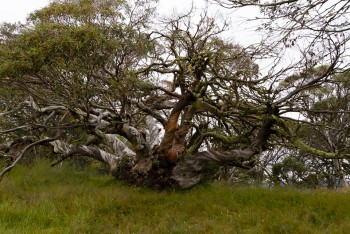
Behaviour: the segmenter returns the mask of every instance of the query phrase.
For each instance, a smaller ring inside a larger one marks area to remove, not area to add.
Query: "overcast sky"
[[[49,0],[0,0],[0,22],[13,22],[24,21],[29,13],[34,11],[34,10],[42,8],[50,2]]]
[[[0,0],[0,22],[12,22],[25,21],[28,14],[49,4],[51,0]],[[230,33],[235,40],[239,43],[245,45],[249,45],[251,42],[256,41],[253,36],[254,34],[252,30],[247,30],[248,27],[242,28],[242,22],[244,17],[251,17],[257,14],[258,10],[254,10],[245,8],[245,9],[240,11],[237,17],[231,12],[224,12],[223,14],[229,16],[234,19],[233,22],[234,24],[233,29]],[[175,10],[178,12],[180,12],[186,9],[189,9],[192,1],[190,0],[160,0],[157,8],[160,14],[168,15]],[[204,7],[204,0],[194,0],[195,4],[199,7]],[[223,8],[215,8],[221,10]]]
[[[24,21],[26,17],[29,13],[41,8],[49,4],[51,0],[0,0],[0,22],[13,22]],[[165,12],[165,11],[169,11],[175,7],[179,9],[185,9],[189,7],[192,1],[188,0],[178,0],[174,1],[168,0],[160,0],[160,9]],[[196,0],[196,2],[201,2],[201,0]]]

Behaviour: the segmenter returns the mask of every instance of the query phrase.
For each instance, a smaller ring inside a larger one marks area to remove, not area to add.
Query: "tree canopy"
[[[159,18],[154,14],[157,3],[151,0],[118,1],[112,0],[59,0],[31,14],[25,24],[2,24],[0,40],[0,153],[3,167],[0,177],[7,173],[26,155],[38,150],[42,153],[49,152],[54,165],[73,157],[86,157],[105,163],[116,177],[141,186],[163,187],[172,186],[184,188],[192,187],[204,179],[218,177],[222,168],[237,169],[250,172],[257,169],[281,182],[291,181],[282,176],[292,170],[300,172],[294,181],[302,181],[313,173],[296,164],[294,158],[304,158],[304,165],[318,165],[328,160],[344,183],[349,156],[348,133],[348,53],[347,4],[341,1],[330,5],[325,1],[215,1],[226,7],[241,7],[255,5],[261,8],[263,22],[261,29],[266,31],[264,40],[252,50],[231,42],[222,35],[231,27],[226,21],[218,22],[207,11],[197,12],[193,10],[166,18]],[[283,65],[282,54],[291,48],[297,48],[299,58],[292,63]],[[275,62],[266,74],[260,71],[258,58],[272,56]],[[287,152],[283,158],[271,156],[282,150]],[[303,118],[295,119],[295,113],[301,114]]]

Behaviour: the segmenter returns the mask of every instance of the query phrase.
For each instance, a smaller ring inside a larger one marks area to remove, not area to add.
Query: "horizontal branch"
[[[123,155],[118,155],[109,153],[103,150],[97,149],[93,147],[87,146],[75,146],[64,142],[59,140],[55,140],[50,143],[50,145],[54,147],[53,148],[54,152],[57,153],[62,154],[63,159],[65,159],[72,156],[77,155],[85,156],[99,161],[108,164],[111,170],[115,170],[119,166],[119,162],[123,157]]]
[[[48,112],[52,112],[54,110],[67,110],[67,108],[63,106],[49,106],[42,108],[39,107],[34,100],[32,96],[30,96],[28,100],[24,102],[26,104],[31,107],[36,111],[43,113]]]
[[[192,187],[198,183],[202,179],[203,175],[202,171],[208,162],[213,161],[219,164],[224,165],[229,165],[243,167],[245,168],[244,162],[251,160],[257,153],[257,152],[248,148],[246,149],[241,149],[226,151],[221,151],[209,150],[198,153],[192,156],[185,157],[183,161],[177,164],[174,168],[172,172],[172,178],[176,180],[180,187],[184,188],[188,188]]]
[[[274,7],[279,6],[284,4],[288,4],[297,2],[299,0],[291,0],[277,1],[262,3],[257,3],[259,2],[254,0],[248,1],[250,0],[246,1],[239,0],[241,1],[231,0],[226,1],[224,0],[213,0],[216,2],[220,5],[226,8],[233,8],[245,6],[249,6],[268,7]]]
[[[322,150],[319,150],[313,147],[310,147],[297,137],[287,125],[284,120],[280,118],[276,118],[277,122],[277,123],[285,132],[286,138],[290,140],[291,144],[292,144],[301,151],[307,153],[311,154],[318,157],[325,159],[332,159],[349,158],[350,156],[350,155],[346,154],[339,154],[331,152],[327,152]]]
[[[115,154],[119,155],[120,156],[126,156],[131,157],[136,156],[135,152],[132,151],[124,142],[119,139],[120,136],[119,136],[115,134],[105,134],[98,130],[95,130],[96,134],[104,140],[106,144],[111,150]]]
[[[0,117],[12,114],[22,109],[25,104],[25,102],[21,102],[17,107],[11,110],[10,110],[0,113]]]
[[[26,152],[32,148],[33,147],[37,145],[38,145],[54,141],[56,139],[54,138],[46,138],[32,143],[28,145],[18,154],[16,158],[10,165],[3,169],[0,173],[0,179],[14,167],[15,167],[18,162],[19,162]]]
[[[20,126],[15,128],[4,130],[0,130],[0,134],[2,134],[14,132],[25,129],[27,130],[30,126],[28,125],[23,125],[25,126]]]
[[[320,150],[314,148],[307,145],[299,139],[295,139],[293,142],[295,146],[297,146],[299,150],[305,153],[308,153],[317,156],[321,158],[328,159],[337,159],[344,158],[345,155],[342,155],[342,156],[335,153],[327,152]]]
[[[297,108],[291,108],[286,111],[293,112],[299,112],[303,111],[312,113],[329,114],[349,114],[350,112],[350,111],[340,110],[322,110],[318,109],[320,110],[313,109]]]

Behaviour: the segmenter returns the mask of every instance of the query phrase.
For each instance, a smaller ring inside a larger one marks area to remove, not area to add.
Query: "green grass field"
[[[117,182],[112,177],[99,175],[91,169],[84,172],[78,172],[67,166],[51,169],[47,163],[40,163],[29,169],[23,166],[18,167],[0,182],[0,233],[132,233],[308,233],[350,233],[350,192],[322,191],[298,191],[290,189],[234,188],[221,184],[209,184],[199,186],[191,190],[158,192],[147,189],[135,188]]]

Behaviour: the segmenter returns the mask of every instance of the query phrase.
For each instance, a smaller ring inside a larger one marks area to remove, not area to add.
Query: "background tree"
[[[260,7],[261,14],[254,19],[262,39],[255,47],[255,51],[266,51],[265,55],[269,55],[275,65],[266,73],[273,81],[272,88],[277,94],[272,97],[280,100],[273,102],[280,107],[280,113],[291,118],[284,123],[290,127],[279,125],[287,131],[287,148],[290,144],[299,149],[298,160],[304,161],[308,168],[317,168],[317,164],[322,168],[331,172],[333,178],[339,178],[340,173],[343,177],[342,182],[328,183],[346,185],[346,180],[343,171],[346,167],[347,159],[346,153],[348,133],[345,122],[340,122],[347,119],[349,114],[346,107],[341,104],[347,95],[346,88],[339,92],[339,87],[345,87],[348,79],[349,62],[348,58],[349,24],[348,16],[349,8],[349,1],[301,1],[297,0],[287,1],[253,1],[216,0],[212,1],[226,8],[235,9],[246,7]],[[344,76],[341,82],[333,80],[335,76]],[[297,138],[308,144],[300,144]],[[334,152],[328,155],[324,152]],[[317,156],[316,160],[309,158]],[[329,170],[320,165],[326,165]],[[338,166],[344,162],[344,166]],[[288,61],[287,57],[293,58]]]

